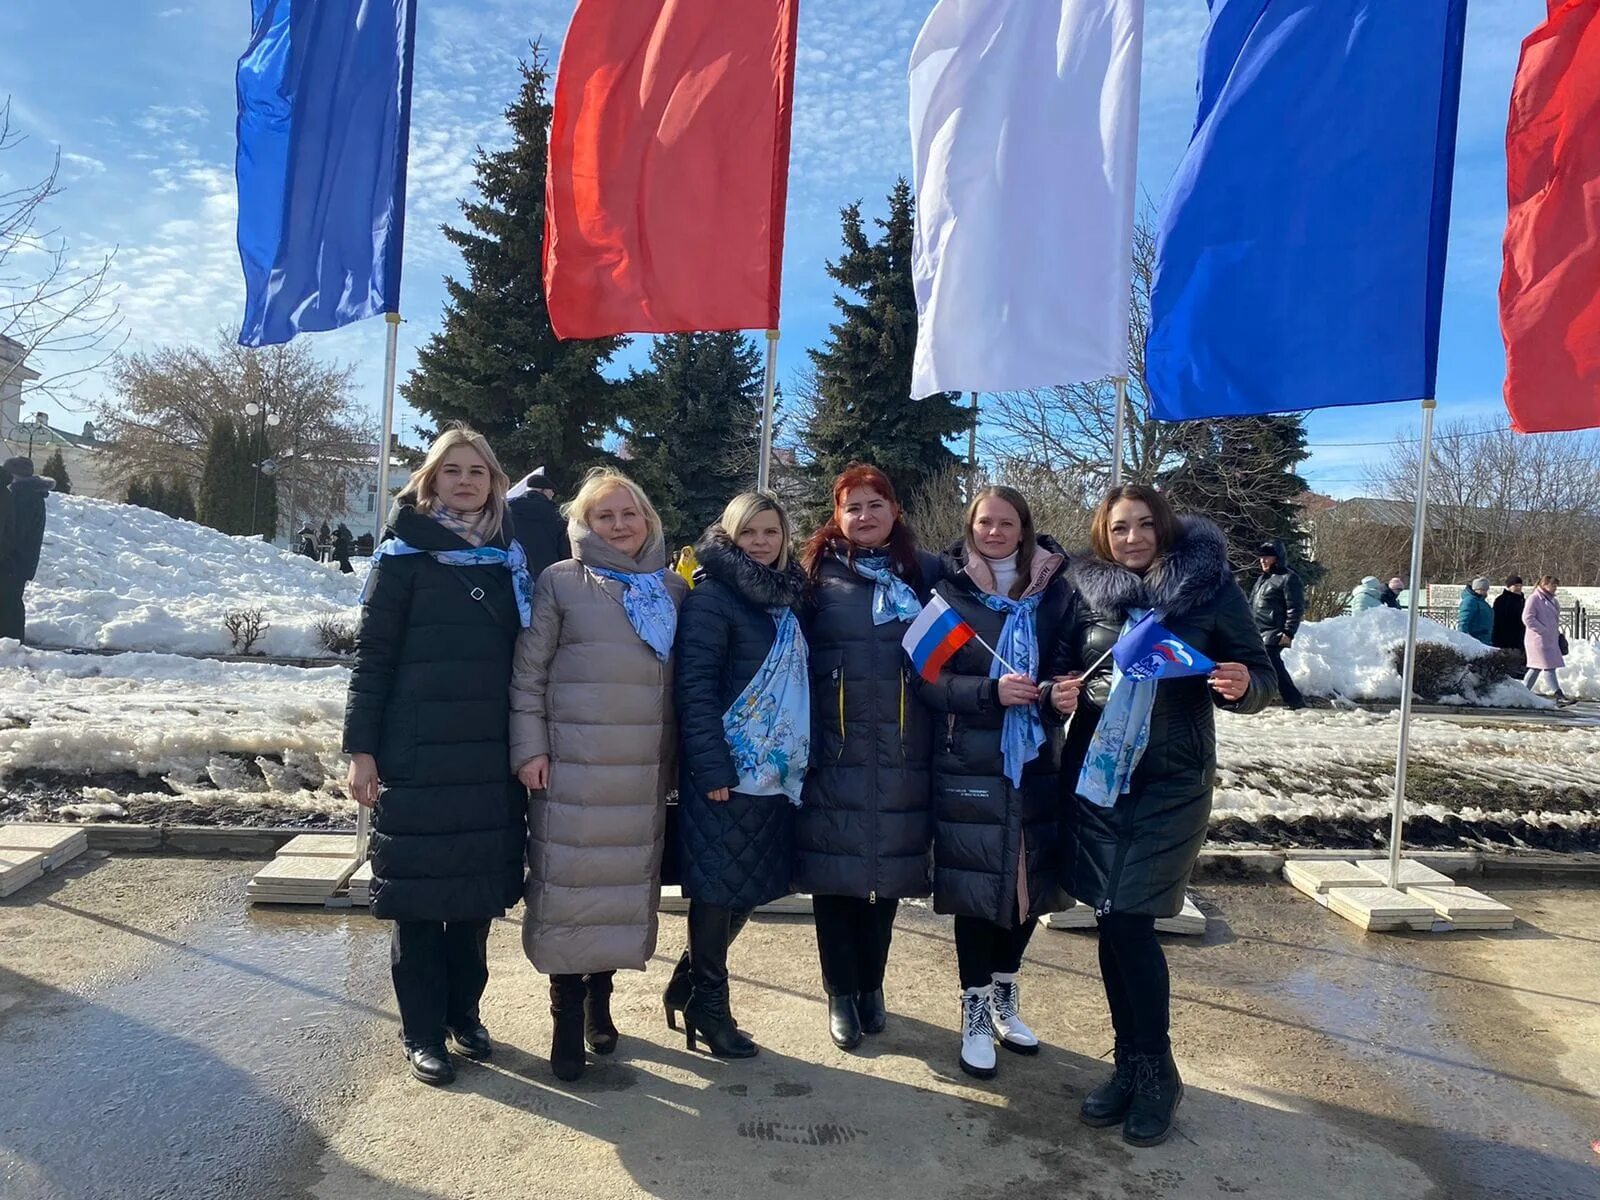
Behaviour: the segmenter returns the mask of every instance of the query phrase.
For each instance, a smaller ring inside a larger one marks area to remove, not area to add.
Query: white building
[[[370,444],[362,457],[338,460],[323,458],[316,461],[319,467],[342,466],[349,477],[343,493],[330,504],[315,503],[297,497],[292,499],[284,480],[292,475],[294,463],[292,454],[281,455],[277,461],[279,520],[276,543],[290,548],[295,545],[297,532],[306,525],[317,531],[324,522],[332,530],[342,523],[348,527],[355,538],[376,534],[380,517],[387,514],[390,504],[378,505],[379,467],[376,444]],[[390,502],[403,488],[413,468],[411,461],[403,456],[396,443],[390,454],[388,486]]]
[[[39,380],[41,374],[26,366],[26,348],[13,339],[0,334],[0,443],[5,448],[2,457],[25,456],[33,460],[36,470],[42,468],[52,453],[59,450],[75,494],[104,499],[122,499],[107,476],[102,455],[104,444],[97,439],[92,423],[86,422],[78,435],[50,425],[43,411],[23,412],[24,386]]]

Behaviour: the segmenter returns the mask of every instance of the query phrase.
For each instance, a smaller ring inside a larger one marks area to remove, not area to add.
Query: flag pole
[[[1127,375],[1114,378],[1115,394],[1115,406],[1114,439],[1111,466],[1111,486],[1115,488],[1121,486],[1123,479],[1123,448],[1125,437],[1127,394]]]
[[[763,412],[760,442],[760,455],[757,478],[757,491],[770,491],[770,467],[773,443],[775,416],[775,396],[777,377],[777,347],[781,332],[777,329],[770,329],[766,331],[767,348]]]
[[[979,393],[973,390],[970,394],[970,403],[971,423],[969,428],[968,451],[967,502],[971,503],[976,491],[976,441],[979,418]]]
[[[1422,433],[1415,508],[1410,579],[1410,597],[1402,676],[1399,737],[1389,852],[1389,881],[1392,888],[1399,889],[1408,754],[1422,582],[1422,561],[1428,500],[1428,486],[1436,399],[1422,400]]]

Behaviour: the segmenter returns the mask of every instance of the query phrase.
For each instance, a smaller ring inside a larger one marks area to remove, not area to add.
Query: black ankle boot
[[[569,1082],[577,1080],[583,1074],[586,1064],[584,1048],[584,1009],[586,990],[582,975],[552,975],[550,982],[550,1009],[553,1022],[552,1046],[550,1057],[552,1070],[558,1079]]]
[[[458,1052],[464,1057],[476,1061],[482,1061],[491,1058],[493,1046],[488,1030],[480,1023],[474,1022],[458,1028],[452,1027],[449,1032]]]
[[[883,991],[880,987],[874,990],[858,993],[856,997],[856,1006],[862,1032],[869,1035],[882,1033],[886,1026],[887,1013]]]
[[[443,1045],[414,1045],[406,1044],[405,1052],[411,1073],[416,1079],[431,1086],[441,1086],[454,1081],[455,1072],[447,1051]]]
[[[1148,1147],[1160,1144],[1170,1137],[1177,1108],[1182,1098],[1184,1087],[1174,1058],[1170,1050],[1164,1055],[1132,1055],[1134,1094],[1123,1127],[1123,1141],[1135,1146]]]
[[[1120,1042],[1114,1049],[1114,1070],[1112,1076],[1089,1093],[1081,1102],[1079,1118],[1090,1127],[1101,1128],[1123,1123],[1134,1095],[1134,1074],[1129,1049]]]
[[[852,1050],[860,1045],[863,1035],[863,1029],[854,993],[828,996],[830,1035],[835,1045],[844,1050]]]
[[[738,1031],[729,1007],[727,952],[732,938],[734,913],[727,909],[691,900],[688,921],[689,931],[691,996],[683,1011],[687,1048],[695,1050],[697,1034],[705,1042],[713,1055],[724,1058],[746,1058],[756,1056],[757,1048],[753,1041]]]
[[[677,1015],[683,1011],[687,1004],[691,995],[690,968],[690,956],[687,950],[682,954],[662,995],[662,1000],[668,1027],[674,1031],[678,1031]]]
[[[614,972],[603,972],[585,976],[586,993],[584,1004],[585,1041],[588,1049],[598,1054],[610,1054],[615,1050],[619,1035],[610,1014],[609,1004],[613,988]]]

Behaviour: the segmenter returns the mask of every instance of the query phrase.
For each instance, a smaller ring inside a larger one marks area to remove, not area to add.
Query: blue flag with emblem
[[[1148,612],[1124,633],[1113,648],[1112,657],[1118,669],[1130,680],[1137,682],[1210,674],[1217,667],[1214,662],[1161,625],[1155,612]]]

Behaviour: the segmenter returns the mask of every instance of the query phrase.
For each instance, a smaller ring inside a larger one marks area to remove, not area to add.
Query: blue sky
[[[216,326],[238,326],[243,286],[234,239],[234,64],[249,38],[248,0],[5,0],[7,36],[0,44],[0,95],[11,94],[13,124],[31,140],[0,158],[0,190],[41,174],[59,147],[66,192],[53,203],[48,222],[84,257],[117,247],[114,275],[132,347],[209,339]],[[904,66],[933,0],[802,0],[780,373],[785,378],[825,336],[834,311],[823,264],[838,248],[838,209],[857,197],[875,214],[897,175],[910,173]],[[517,87],[516,60],[535,37],[557,51],[573,0],[420,0],[401,348],[402,374],[441,319],[444,274],[459,271],[459,261],[437,228],[458,219],[457,200],[471,189],[474,147],[499,147],[506,138],[501,112]],[[1495,307],[1505,202],[1503,141],[1508,98],[1521,38],[1544,18],[1544,0],[1472,0],[1469,23],[1440,371],[1440,419],[1499,417],[1503,360]],[[1164,190],[1191,130],[1196,54],[1206,15],[1204,0],[1148,0],[1141,133],[1140,186],[1155,200]],[[1329,411],[1310,418],[1314,455],[1305,473],[1318,489],[1346,496],[1362,491],[1363,463],[1386,452],[1370,443],[1410,435],[1418,419],[1415,404]],[[364,398],[376,410],[381,395],[383,326],[371,321],[316,338],[317,353],[357,364]],[[78,390],[91,398],[104,388],[92,381]],[[70,428],[84,415],[62,413]]]

